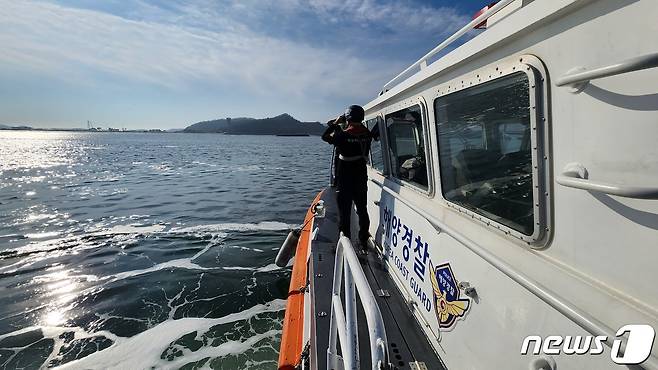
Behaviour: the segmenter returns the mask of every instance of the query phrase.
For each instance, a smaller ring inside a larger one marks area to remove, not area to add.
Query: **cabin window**
[[[422,121],[422,113],[420,105],[416,105],[393,113],[386,116],[386,123],[387,135],[389,142],[389,153],[392,175],[399,179],[413,184],[427,190],[428,186],[427,163],[424,142],[424,133]]]
[[[435,102],[435,109],[439,148],[440,171],[443,196],[449,201],[527,235],[532,235],[534,230],[533,174],[532,169],[529,82],[526,73],[518,72],[508,76],[437,98]]]
[[[384,163],[382,143],[380,139],[380,127],[379,123],[382,119],[378,117],[373,119],[366,121],[366,125],[371,132],[373,136],[373,140],[371,146],[371,151],[369,160],[369,164],[375,169],[383,173],[384,171]]]

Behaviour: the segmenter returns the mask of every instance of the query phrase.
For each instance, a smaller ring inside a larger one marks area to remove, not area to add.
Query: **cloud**
[[[51,75],[57,75],[70,81],[88,77],[84,70],[106,73],[129,80],[136,80],[173,89],[191,87],[197,82],[216,83],[229,87],[240,86],[258,93],[273,92],[299,95],[308,94],[355,96],[355,92],[344,89],[345,81],[350,81],[372,94],[386,77],[399,68],[399,63],[384,63],[347,56],[337,60],[335,50],[318,48],[251,32],[233,25],[217,32],[192,26],[131,20],[91,10],[68,8],[47,3],[0,1],[3,11],[0,15],[0,42],[4,50],[0,57],[0,63]]]
[[[405,1],[338,0],[188,0],[163,2],[140,0],[110,1],[102,3],[88,0],[78,0],[75,8],[51,2],[0,0],[0,44],[4,50],[0,54],[0,68],[64,80],[73,84],[89,85],[110,83],[132,85],[139,83],[157,86],[176,91],[190,92],[202,86],[213,86],[227,94],[238,90],[262,96],[289,96],[299,102],[306,96],[337,101],[365,101],[374,96],[385,82],[411,62],[402,52],[384,52],[397,48],[404,51],[407,44],[396,41],[416,32],[440,34],[464,24],[464,17],[454,9],[429,7]],[[385,28],[389,34],[384,39],[374,25]],[[341,46],[346,41],[356,43],[350,48]],[[293,37],[292,32],[297,28],[300,33]]]
[[[405,34],[422,32],[423,34],[433,33],[439,36],[454,31],[468,22],[468,18],[458,12],[455,8],[435,7],[408,2],[397,1],[355,0],[310,0],[308,5],[323,18],[346,24],[356,24],[363,22],[381,24],[399,34]],[[300,0],[286,0],[300,3]]]
[[[372,48],[374,44],[386,46],[376,51],[384,52],[392,46],[399,47],[401,41],[406,44],[425,43],[426,48],[446,37],[470,21],[470,17],[453,7],[436,7],[408,0],[197,0],[180,3],[177,9],[178,21],[199,24],[227,25],[227,20],[240,20],[232,25],[238,28],[248,23],[249,28],[269,32],[286,31],[288,36],[297,32],[303,33],[297,40],[308,43],[319,41],[325,44],[334,45],[356,43],[355,48]]]

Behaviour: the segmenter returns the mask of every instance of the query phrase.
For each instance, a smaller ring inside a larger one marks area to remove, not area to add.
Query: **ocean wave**
[[[193,260],[197,258],[211,247],[228,236],[228,232],[267,231],[284,231],[290,229],[293,225],[275,221],[266,221],[255,224],[251,223],[223,223],[182,227],[175,227],[168,230],[166,226],[159,224],[149,225],[131,224],[108,227],[99,227],[89,230],[85,234],[77,235],[68,235],[64,237],[46,240],[40,240],[21,247],[0,251],[0,260],[22,259],[18,262],[0,267],[0,274],[6,274],[15,273],[20,269],[47,258],[57,258],[66,253],[77,253],[81,251],[107,246],[110,242],[114,247],[122,248],[134,245],[141,239],[150,235],[165,236],[191,235],[195,238],[203,238],[211,241],[205,248],[192,257],[177,259],[157,264],[145,269],[128,271],[109,276],[108,279],[118,280],[170,268],[194,270],[209,270],[214,269],[194,264]],[[264,272],[275,270],[271,266],[269,270],[263,270],[263,268],[253,268],[252,271]],[[259,249],[254,250],[258,253],[263,251]]]
[[[113,227],[105,229],[97,229],[84,234],[64,237],[36,242],[17,248],[0,251],[0,260],[26,257],[31,255],[48,253],[75,249],[76,251],[98,247],[99,245],[93,242],[99,239],[105,239],[115,237],[125,237],[121,240],[115,240],[116,244],[121,246],[121,242],[130,242],[132,239],[150,234],[161,232],[165,229],[165,225],[151,225],[147,226],[127,225],[118,225]],[[23,238],[38,239],[46,239],[46,238],[59,235],[60,233],[50,232],[52,233],[27,234],[22,236]],[[0,267],[0,272],[8,267]]]

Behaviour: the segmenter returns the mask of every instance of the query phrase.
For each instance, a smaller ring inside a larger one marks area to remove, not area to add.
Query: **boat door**
[[[389,172],[388,167],[389,160],[386,154],[388,150],[386,144],[386,131],[383,124],[383,115],[376,113],[366,117],[365,122],[367,127],[373,135],[373,140],[371,144],[371,149],[368,160],[368,177],[370,181],[368,183],[368,196],[367,207],[370,220],[370,234],[377,240],[377,236],[379,220],[379,200],[381,197],[381,187],[375,186],[372,180],[383,182]],[[353,217],[353,225],[356,218]]]
[[[382,214],[381,201],[387,197],[380,184],[386,183],[387,187],[412,193],[427,198],[431,195],[432,187],[430,182],[431,174],[427,154],[432,153],[427,140],[428,131],[426,119],[426,109],[423,99],[417,97],[378,113],[366,120],[369,129],[376,131],[379,135],[379,140],[373,140],[369,164],[368,203],[368,211],[371,219],[370,232],[378,246],[382,246],[382,236],[385,230],[382,226],[381,218]]]

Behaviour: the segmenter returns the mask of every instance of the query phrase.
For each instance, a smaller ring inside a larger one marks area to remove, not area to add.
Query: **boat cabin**
[[[503,0],[492,6],[384,86],[380,94],[365,106],[367,126],[380,134],[371,149],[368,172],[368,209],[371,220],[370,254],[359,255],[349,239],[339,237],[336,225],[335,189],[329,187],[312,203],[295,259],[294,270],[300,269],[302,285],[307,286],[298,316],[288,306],[286,322],[296,316],[305,331],[292,346],[290,330],[284,330],[280,368],[295,366],[313,369],[620,369],[658,369],[658,351],[652,347],[658,322],[658,140],[658,44],[653,39],[657,31],[658,7],[653,0]],[[455,48],[454,41],[464,37],[469,40]],[[287,351],[304,355],[287,359]],[[323,217],[315,217],[319,204]]]

